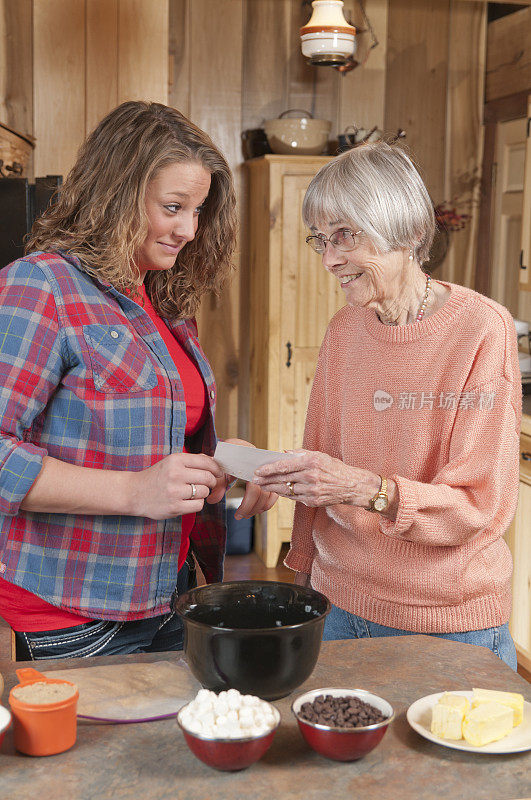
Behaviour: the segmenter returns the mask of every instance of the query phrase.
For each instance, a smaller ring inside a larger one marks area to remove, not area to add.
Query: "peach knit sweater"
[[[379,624],[423,633],[474,630],[501,624],[510,619],[512,558],[503,537],[516,510],[519,475],[519,432],[521,416],[521,384],[514,323],[507,309],[465,287],[445,283],[452,292],[441,310],[417,324],[386,327],[371,310],[346,305],[331,320],[321,349],[309,405],[303,447],[324,452],[345,462],[395,479],[400,500],[395,523],[362,508],[344,504],[315,509],[296,504],[291,548],[284,563],[292,569],[310,573],[312,584],[338,606]]]

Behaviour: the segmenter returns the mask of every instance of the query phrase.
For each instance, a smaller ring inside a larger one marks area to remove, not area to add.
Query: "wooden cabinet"
[[[248,174],[249,219],[247,264],[250,271],[250,432],[251,440],[257,447],[279,451],[301,447],[307,406],[320,346],[330,319],[344,303],[344,296],[338,282],[323,268],[320,257],[305,242],[307,232],[301,220],[302,201],[311,178],[329,159],[325,157],[285,156],[270,155],[246,162]],[[255,521],[255,549],[268,567],[276,565],[282,544],[290,540],[294,503],[282,497],[271,510]]]
[[[516,515],[505,537],[513,557],[513,604],[510,625],[511,633],[515,642],[519,662],[527,671],[531,671],[531,429],[528,434],[522,432],[520,451],[520,476],[519,499]],[[527,423],[524,419],[522,427]]]

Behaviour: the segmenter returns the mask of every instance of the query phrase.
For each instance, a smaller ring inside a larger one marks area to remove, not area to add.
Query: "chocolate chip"
[[[306,702],[301,707],[298,715],[312,723],[335,727],[347,728],[368,726],[385,720],[386,718],[378,709],[356,697],[351,696],[341,697],[333,697],[329,695],[318,695],[312,703]]]

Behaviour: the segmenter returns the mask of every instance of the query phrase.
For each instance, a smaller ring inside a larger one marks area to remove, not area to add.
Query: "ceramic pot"
[[[310,113],[296,109],[292,109],[282,113],[279,118],[265,121],[265,130],[270,147],[274,153],[286,155],[314,155],[321,154],[326,148],[331,127],[331,121],[320,119],[314,119]],[[295,112],[304,114],[301,118],[289,119],[284,118],[284,115]]]

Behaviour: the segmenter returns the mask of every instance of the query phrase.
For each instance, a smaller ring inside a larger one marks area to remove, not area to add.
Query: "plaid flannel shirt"
[[[129,516],[29,513],[19,507],[39,473],[44,455],[89,468],[138,471],[150,466],[169,454],[183,450],[186,415],[185,396],[178,372],[159,333],[142,307],[119,291],[86,275],[76,257],[58,253],[35,253],[0,270],[0,571],[5,579],[28,590],[52,604],[95,619],[132,620],[167,613],[176,586],[181,527],[181,517],[161,521]],[[221,580],[225,544],[224,503],[205,507],[191,532],[191,544],[208,581]],[[177,339],[195,360],[207,386],[211,412],[190,449],[212,455],[215,448],[214,414],[216,394],[213,374],[198,341],[193,320],[167,322]]]

